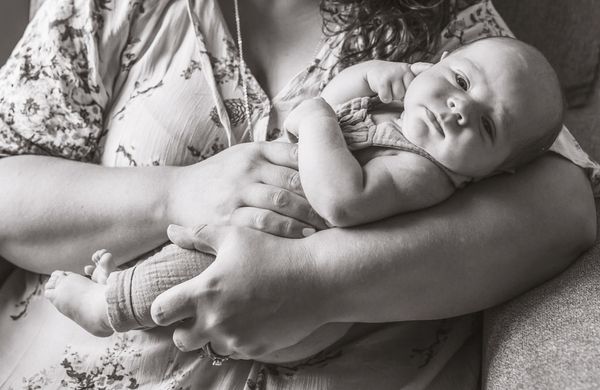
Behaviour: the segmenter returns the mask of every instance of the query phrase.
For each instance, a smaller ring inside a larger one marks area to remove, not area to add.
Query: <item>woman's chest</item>
[[[177,29],[171,24],[169,29],[161,30],[151,39],[152,45],[143,44],[149,38],[143,36],[138,38],[141,47],[139,51],[131,50],[136,57],[129,69],[118,78],[114,101],[105,114],[105,135],[102,141],[103,154],[102,164],[110,166],[189,165],[209,157],[229,146],[229,134],[240,137],[240,124],[244,117],[243,106],[240,99],[236,97],[236,73],[230,57],[222,53],[213,56],[201,51],[195,34],[183,9],[179,13],[182,17]],[[203,56],[211,59],[202,62]],[[225,124],[223,115],[227,116]],[[206,63],[211,67],[207,70]]]

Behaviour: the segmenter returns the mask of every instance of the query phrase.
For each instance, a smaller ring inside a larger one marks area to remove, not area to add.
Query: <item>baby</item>
[[[537,157],[550,147],[562,126],[563,101],[557,77],[543,55],[529,45],[510,38],[489,38],[474,42],[446,55],[436,64],[412,64],[370,61],[347,68],[330,82],[319,98],[306,100],[290,113],[284,125],[288,137],[297,137],[299,145],[299,173],[305,194],[313,208],[332,226],[346,227],[365,223],[438,204],[467,183],[496,174],[513,170]],[[54,272],[46,285],[45,294],[58,309],[93,334],[100,336],[135,329],[155,327],[149,311],[152,301],[163,291],[201,273],[215,258],[209,255],[168,245],[160,252],[132,268],[117,271],[110,253],[103,250],[93,254],[94,265],[85,269],[91,280],[79,275],[60,271]],[[344,335],[351,324],[326,324],[300,343],[259,359],[268,362],[286,362],[306,358],[330,345]]]

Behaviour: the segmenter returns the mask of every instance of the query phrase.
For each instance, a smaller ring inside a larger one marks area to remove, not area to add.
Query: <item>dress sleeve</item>
[[[464,44],[482,38],[496,36],[514,36],[494,7],[491,0],[481,0],[465,7],[465,0],[455,0],[454,6],[455,10],[454,15],[448,25],[442,32],[439,52],[434,57],[434,61],[440,58],[444,51],[451,51]],[[549,150],[558,154],[584,169],[590,179],[595,196],[600,198],[600,165],[591,158],[581,147],[564,125],[562,130],[554,143]]]
[[[130,9],[131,5],[127,1],[97,0],[51,0],[44,3],[28,26],[23,36],[6,63],[0,70],[0,157],[23,154],[47,155],[89,162],[97,161],[99,154],[98,145],[103,132],[103,114],[111,99],[114,81],[120,68],[121,54],[127,42]]]

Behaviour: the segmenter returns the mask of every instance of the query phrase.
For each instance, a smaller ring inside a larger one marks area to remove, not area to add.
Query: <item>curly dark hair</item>
[[[339,34],[344,34],[341,51],[340,66],[345,67],[369,59],[380,59],[384,60],[414,62],[421,60],[428,55],[435,53],[441,31],[450,20],[451,8],[451,0],[321,0],[320,8],[323,19],[323,29],[326,35],[331,36]]]

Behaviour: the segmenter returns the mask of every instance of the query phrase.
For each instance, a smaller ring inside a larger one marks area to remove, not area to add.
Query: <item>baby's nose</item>
[[[467,99],[461,99],[454,97],[450,97],[447,102],[447,106],[450,111],[449,117],[450,116],[455,120],[458,125],[463,126],[467,125],[470,117],[474,108],[472,103]]]

